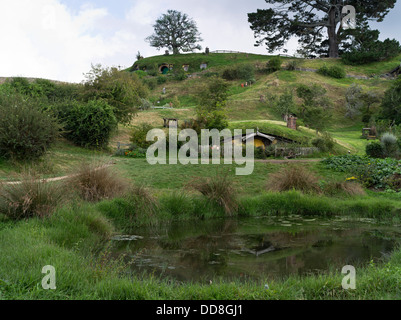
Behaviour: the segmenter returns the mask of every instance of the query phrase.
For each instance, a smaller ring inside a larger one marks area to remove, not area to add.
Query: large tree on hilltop
[[[167,48],[173,52],[173,54],[179,54],[181,49],[184,52],[191,52],[196,49],[200,50],[202,49],[198,42],[203,41],[201,38],[195,22],[185,14],[174,10],[168,10],[167,14],[163,14],[156,22],[154,26],[154,34],[145,39],[150,43],[150,45],[160,50],[162,48]]]
[[[265,44],[270,53],[283,48],[286,43],[291,37],[296,36],[301,46],[310,52],[315,54],[321,52],[322,47],[327,49],[326,54],[330,57],[335,58],[339,57],[339,50],[341,42],[345,41],[350,34],[346,32],[342,22],[348,13],[344,14],[343,11],[344,6],[351,5],[355,7],[356,13],[356,20],[357,26],[366,26],[367,21],[374,21],[381,22],[390,10],[394,7],[397,0],[350,0],[346,1],[342,0],[264,0],[271,6],[267,9],[258,9],[257,12],[248,14],[249,22],[257,40],[255,46],[260,46]]]

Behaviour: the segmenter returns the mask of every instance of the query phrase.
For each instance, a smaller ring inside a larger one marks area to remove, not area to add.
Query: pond
[[[350,220],[345,218],[324,219],[320,218],[306,218],[295,215],[286,217],[268,217],[172,223],[165,226],[142,228],[132,231],[130,235],[121,235],[113,238],[113,251],[116,256],[124,254],[134,273],[147,273],[183,281],[202,282],[217,278],[229,279],[276,279],[294,275],[304,275],[335,270],[340,272],[344,265],[362,266],[370,261],[388,257],[399,242],[401,232],[399,226],[390,226],[377,223],[371,219]]]

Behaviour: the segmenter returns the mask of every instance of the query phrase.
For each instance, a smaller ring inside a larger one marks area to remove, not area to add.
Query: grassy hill
[[[286,57],[282,57],[282,70],[272,73],[266,73],[266,65],[274,56],[239,53],[212,53],[208,55],[202,54],[188,54],[164,56],[156,56],[138,60],[128,71],[135,72],[151,84],[150,101],[156,106],[167,105],[171,102],[178,100],[180,105],[175,105],[173,109],[154,109],[142,112],[133,120],[133,125],[143,122],[147,122],[155,126],[162,126],[162,117],[174,117],[182,121],[195,117],[194,109],[198,102],[197,94],[211,81],[213,75],[222,75],[225,69],[236,67],[243,64],[251,64],[255,70],[255,81],[251,86],[245,87],[240,86],[246,81],[236,80],[230,82],[229,96],[227,106],[228,119],[233,124],[241,122],[261,128],[269,123],[270,127],[275,123],[275,127],[281,127],[281,132],[286,131],[285,124],[279,115],[275,114],[268,97],[282,94],[288,89],[294,90],[301,84],[319,84],[327,90],[327,95],[333,104],[332,117],[329,130],[336,139],[344,139],[343,146],[351,150],[359,153],[364,150],[366,143],[359,138],[363,124],[357,120],[352,120],[345,117],[345,94],[350,85],[355,83],[359,85],[365,90],[372,90],[382,95],[391,83],[391,79],[380,76],[392,71],[400,62],[401,55],[390,60],[361,66],[345,66],[340,59],[301,59]],[[325,65],[329,66],[341,66],[347,72],[347,78],[337,79],[321,75],[313,71]],[[174,80],[173,71],[167,75],[160,74],[159,67],[164,64],[173,65],[173,70],[181,70],[182,65],[189,65],[188,78],[182,81]],[[291,61],[295,61],[299,70],[291,71],[286,68]],[[302,131],[296,134],[310,138],[313,133]],[[207,63],[207,70],[200,70],[200,63]],[[261,102],[261,96],[266,97],[266,101]],[[344,130],[349,135],[343,135]],[[163,95],[163,87],[166,93]]]

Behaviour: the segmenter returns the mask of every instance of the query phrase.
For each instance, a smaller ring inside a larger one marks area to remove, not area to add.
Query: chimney
[[[291,115],[290,115],[287,120],[287,127],[294,130],[297,130],[297,118],[295,116]]]

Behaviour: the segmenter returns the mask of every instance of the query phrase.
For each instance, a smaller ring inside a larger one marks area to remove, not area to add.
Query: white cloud
[[[98,24],[109,15],[106,8],[96,8],[92,6],[82,6],[77,14],[71,13],[66,6],[62,5],[56,0],[1,0],[0,5],[0,37],[2,44],[2,50],[0,50],[0,76],[16,76],[39,77],[68,81],[78,82],[82,80],[82,74],[90,69],[90,63],[97,63],[112,56],[126,48],[126,43],[132,40],[132,36],[118,29],[108,38],[96,32]]]

